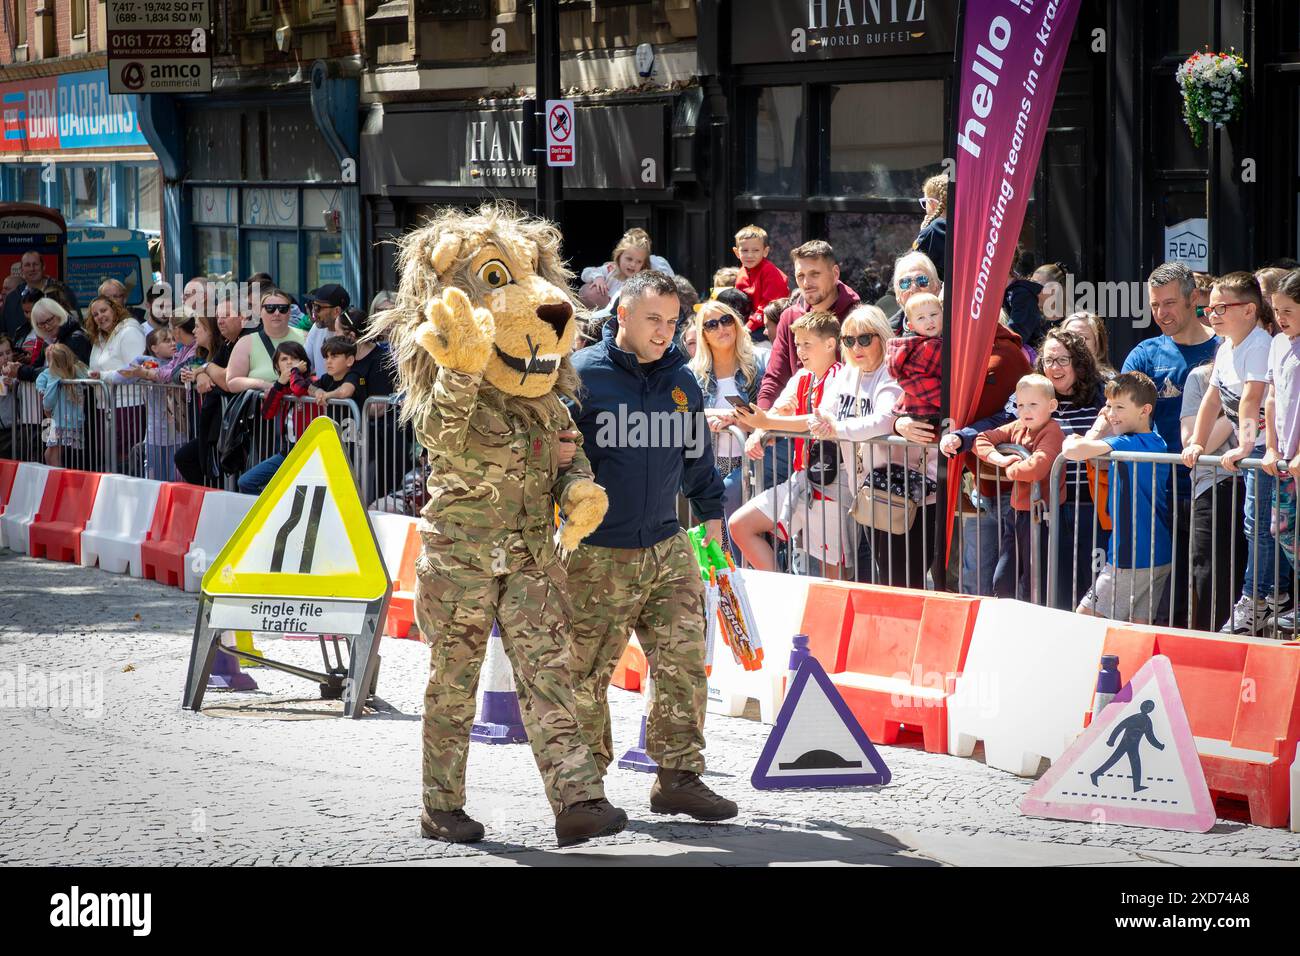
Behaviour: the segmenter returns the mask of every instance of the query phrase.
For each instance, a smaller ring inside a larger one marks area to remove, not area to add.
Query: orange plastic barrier
[[[647,658],[634,637],[628,644],[617,666],[610,684],[629,691],[641,691],[645,686],[649,668]]]
[[[422,542],[416,524],[409,527],[398,574],[393,577],[391,594],[384,630],[384,635],[399,638],[413,637],[411,632],[415,625],[414,594],[416,579],[415,563],[422,549]],[[418,631],[413,638],[421,638]]]
[[[47,481],[40,507],[29,529],[30,553],[32,557],[76,563],[81,561],[81,535],[92,512],[100,479],[99,473],[63,469],[51,472]]]
[[[809,647],[874,743],[894,744],[902,727],[921,731],[926,752],[947,752],[947,699],[964,664],[981,599],[975,597],[868,585],[818,584],[809,587],[801,631],[809,636]]]
[[[142,545],[143,578],[178,587],[184,587],[186,555],[194,538],[206,489],[200,486],[170,481],[161,488],[151,527]]]
[[[1246,799],[1253,825],[1285,828],[1289,814],[1289,768],[1295,759],[1300,735],[1300,644],[1263,639],[1143,629],[1131,626],[1117,626],[1108,631],[1103,653],[1119,655],[1121,676],[1127,681],[1154,653],[1169,656],[1212,796],[1228,795]]]
[[[0,459],[0,512],[2,512],[7,504],[17,472],[19,462],[14,460]]]

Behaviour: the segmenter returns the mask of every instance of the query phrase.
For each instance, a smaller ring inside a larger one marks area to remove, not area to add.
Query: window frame
[[[88,37],[89,29],[89,0],[70,0],[69,26],[71,38],[84,40]],[[78,12],[80,12],[81,28],[78,32],[77,25]]]

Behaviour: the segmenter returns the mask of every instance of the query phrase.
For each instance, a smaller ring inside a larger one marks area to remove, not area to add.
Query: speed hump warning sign
[[[575,165],[575,114],[572,100],[546,100],[545,105],[544,121],[546,127],[547,165],[553,167],[571,167]]]
[[[322,674],[259,657],[259,663],[320,681],[324,693],[329,687],[342,691],[347,716],[358,717],[375,679],[380,632],[391,590],[391,583],[334,422],[322,415],[311,423],[206,572],[201,584],[200,603],[183,705],[198,711],[216,653],[239,653],[221,646],[220,633],[225,630],[283,634],[311,634],[348,640],[351,664],[344,669],[341,662]]]

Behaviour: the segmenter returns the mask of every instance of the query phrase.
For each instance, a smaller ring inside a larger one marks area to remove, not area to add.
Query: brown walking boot
[[[660,768],[650,794],[650,804],[652,812],[662,814],[686,814],[700,821],[719,821],[736,817],[738,810],[737,804],[718,795],[707,786],[696,772],[664,768]]]
[[[605,798],[579,802],[564,808],[556,817],[555,829],[558,846],[564,847],[582,843],[591,838],[616,834],[626,827],[629,818],[624,811],[611,805]]]
[[[482,839],[485,833],[483,825],[468,816],[462,808],[451,811],[430,811],[426,808],[422,810],[420,822],[422,835],[426,838],[452,843],[472,843]]]

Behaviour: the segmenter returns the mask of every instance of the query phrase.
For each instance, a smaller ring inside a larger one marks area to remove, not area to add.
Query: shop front
[[[789,273],[790,249],[811,238],[829,240],[840,258],[842,278],[861,293],[889,282],[894,259],[911,246],[924,216],[919,201],[925,179],[945,171],[945,117],[951,115],[957,0],[881,4],[783,0],[755,0],[742,17],[733,15],[730,22],[729,111],[731,120],[730,223],[733,229],[753,221],[769,232],[773,261]],[[1025,262],[1062,261],[1077,273],[1099,266],[1101,195],[1091,175],[1105,152],[1105,130],[1098,93],[1105,81],[1086,49],[1088,16],[1100,16],[1100,3],[1089,3],[1067,61],[1021,238]],[[730,234],[717,237],[722,248],[730,246]],[[751,29],[754,21],[768,24],[763,30]]]
[[[459,103],[393,103],[372,106],[363,122],[361,139],[362,187],[369,225],[370,271],[375,286],[393,287],[397,280],[392,241],[445,205],[471,207],[486,201],[508,201],[530,212],[535,208],[536,168],[525,135],[523,102],[515,101],[482,106]],[[616,242],[626,229],[638,225],[650,231],[656,250],[670,256],[678,249],[684,272],[692,245],[703,253],[706,241],[703,223],[689,212],[704,205],[697,188],[694,154],[673,149],[678,139],[693,140],[699,93],[691,90],[671,96],[577,99],[575,120],[576,164],[564,170],[560,225],[564,240],[563,254],[575,271],[607,261]]]
[[[106,70],[100,69],[0,82],[0,101],[3,105],[4,135],[0,140],[0,201],[36,203],[58,209],[70,225],[98,225],[134,229],[157,235],[161,230],[160,175],[157,161],[140,127],[135,96],[109,95]]]
[[[312,80],[274,91],[225,89],[204,97],[145,96],[145,127],[167,170],[165,215],[175,234],[168,242],[169,279],[178,271],[185,277],[200,275],[239,280],[261,271],[271,275],[276,284],[297,297],[325,283],[341,283],[358,302],[361,298],[357,168],[356,80],[335,78],[326,64],[320,61],[312,68]]]

